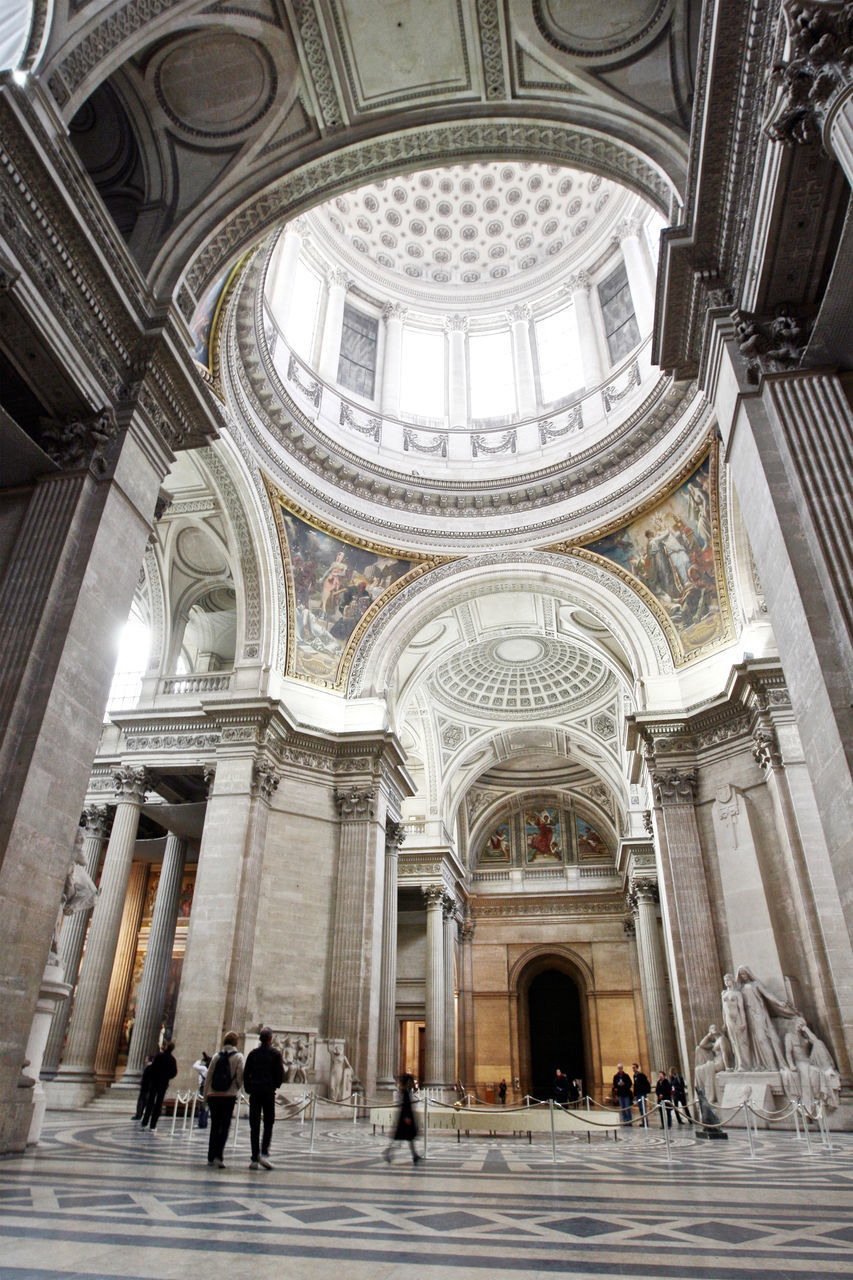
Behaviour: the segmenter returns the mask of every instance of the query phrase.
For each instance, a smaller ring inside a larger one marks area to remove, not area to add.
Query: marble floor
[[[853,1276],[853,1135],[835,1135],[831,1152],[787,1134],[762,1135],[752,1157],[743,1130],[722,1143],[700,1143],[676,1130],[669,1160],[660,1130],[640,1131],[619,1142],[563,1138],[553,1164],[550,1140],[430,1137],[427,1160],[415,1169],[401,1150],[390,1168],[380,1156],[386,1142],[366,1125],[318,1124],[312,1154],[309,1125],[281,1121],[274,1132],[272,1173],[249,1171],[246,1120],[228,1149],[226,1170],[208,1170],[204,1131],[171,1132],[166,1117],[155,1134],[140,1130],[128,1116],[83,1111],[49,1116],[39,1150],[0,1161],[0,1277],[16,1280],[206,1277],[327,1280],[464,1280],[469,1277],[629,1277],[633,1280],[778,1280]]]

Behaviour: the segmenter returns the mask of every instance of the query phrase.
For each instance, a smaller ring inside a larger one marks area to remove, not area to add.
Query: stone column
[[[246,847],[238,895],[233,947],[225,1015],[225,1022],[241,1033],[248,1028],[250,988],[266,837],[271,801],[280,781],[280,776],[266,760],[260,760],[253,764],[251,787],[252,802],[246,837]]]
[[[457,1075],[456,1032],[456,1006],[455,967],[457,924],[455,899],[446,894],[443,903],[443,967],[444,989],[444,1048],[445,1052],[443,1076],[446,1084],[455,1083]]]
[[[121,1083],[126,1085],[138,1086],[144,1068],[146,1056],[156,1050],[171,962],[187,848],[185,840],[170,832],[167,838],[155,899],[147,948],[137,996],[133,1030],[126,1068]]]
[[[328,383],[337,382],[341,345],[344,310],[347,291],[353,282],[341,268],[334,268],[327,274],[327,297],[318,370],[321,379]]]
[[[381,967],[379,963],[382,935],[383,877],[377,873],[378,845],[384,840],[385,820],[385,799],[374,786],[354,786],[334,794],[341,821],[329,991],[328,1036],[345,1040],[345,1051],[367,1093],[371,1093],[375,1085]]]
[[[644,339],[651,333],[654,321],[654,297],[655,285],[650,258],[641,238],[642,224],[639,218],[629,218],[621,221],[616,230],[616,239],[621,248],[636,318],[641,335]]]
[[[146,769],[124,766],[115,773],[118,800],[101,878],[99,897],[93,912],[88,941],[82,962],[66,1050],[61,1068],[48,1089],[49,1105],[61,1109],[73,1109],[92,1099],[95,1092],[95,1062],[127,891],[139,816],[149,782]]]
[[[630,900],[635,913],[635,924],[641,986],[650,1060],[650,1071],[667,1070],[677,1062],[676,1048],[669,1002],[669,987],[660,936],[656,906],[658,895],[655,881],[645,878],[634,880]]]
[[[425,1061],[426,1085],[431,1086],[444,1085],[445,1057],[445,1004],[443,914],[444,891],[441,886],[431,885],[423,890],[426,906],[426,937],[427,949],[425,983],[425,1024],[426,1034]]]
[[[510,326],[517,407],[519,415],[523,418],[534,417],[538,409],[530,329],[531,319],[531,308],[523,303],[510,307],[506,313]]]
[[[665,896],[663,903],[670,944],[673,950],[670,971],[679,987],[674,1002],[682,1038],[682,1062],[692,1062],[695,1046],[706,1032],[710,1023],[720,1020],[721,972],[694,804],[696,778],[692,771],[652,768],[651,775],[656,801],[654,819],[664,878]]]
[[[466,354],[466,337],[468,329],[468,320],[466,316],[456,314],[445,318],[444,326],[448,341],[448,397],[449,427],[454,428],[467,428],[469,424],[468,407],[468,376]]]
[[[589,390],[598,386],[604,381],[605,370],[609,365],[609,356],[605,356],[602,336],[593,311],[592,284],[587,271],[581,271],[574,274],[566,284],[567,291],[571,294],[573,305],[575,310],[585,388]]]
[[[297,270],[303,242],[307,233],[307,227],[302,219],[297,218],[285,226],[278,252],[276,272],[271,292],[271,308],[279,326],[285,337],[291,338],[291,324],[293,297]],[[299,316],[294,323],[299,324]]]
[[[460,979],[459,1030],[458,1040],[459,1048],[459,1075],[466,1089],[474,1089],[475,1051],[473,997],[473,963],[472,946],[475,929],[475,920],[471,914],[466,914],[460,929]]]
[[[138,944],[139,930],[148,882],[149,863],[134,862],[131,867],[121,921],[95,1060],[95,1079],[98,1087],[110,1085],[114,1080],[124,1018],[129,996]]]
[[[714,407],[731,475],[767,603],[848,933],[853,941],[853,799],[853,571],[850,564],[849,531],[853,524],[853,412],[838,377],[820,372],[765,373],[753,379],[730,316],[710,319],[704,389]]]
[[[89,909],[66,917],[63,921],[59,945],[59,958],[65,980],[73,990],[77,981],[86,933],[92,913]],[[93,880],[97,882],[100,863],[110,824],[109,810],[104,806],[92,806],[83,811],[81,822],[83,829],[82,852],[85,858],[86,871]],[[55,1009],[45,1048],[42,1066],[42,1077],[52,1077],[58,1069],[72,1007],[72,998],[61,1002]]]
[[[409,309],[401,305],[388,303],[383,309],[383,317],[386,325],[382,382],[381,407],[382,413],[395,418],[400,415],[403,326]]]
[[[380,1087],[392,1087],[399,1070],[399,1049],[397,1033],[396,1002],[398,895],[398,853],[404,839],[404,830],[401,824],[391,821],[386,824],[383,903],[382,953],[378,1044],[377,1083]]]

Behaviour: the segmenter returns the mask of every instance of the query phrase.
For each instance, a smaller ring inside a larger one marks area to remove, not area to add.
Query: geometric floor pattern
[[[553,1163],[550,1139],[430,1137],[427,1160],[414,1169],[402,1149],[390,1168],[381,1157],[386,1140],[363,1124],[318,1123],[311,1152],[309,1125],[278,1121],[273,1139],[274,1171],[250,1172],[246,1120],[227,1150],[227,1170],[208,1170],[205,1131],[170,1131],[168,1119],[151,1135],[125,1117],[83,1112],[49,1116],[38,1151],[0,1161],[0,1276],[5,1280],[156,1278],[286,1280],[461,1280],[467,1277],[539,1280],[547,1276],[630,1278],[634,1280],[814,1280],[853,1275],[853,1135],[834,1135],[832,1152],[787,1133],[761,1134],[752,1156],[744,1131],[732,1131],[728,1143],[697,1142],[676,1132],[669,1153],[659,1130],[639,1131],[617,1142],[562,1137]]]

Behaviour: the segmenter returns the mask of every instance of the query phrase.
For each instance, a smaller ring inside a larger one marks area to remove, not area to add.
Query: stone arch
[[[580,1005],[580,1019],[583,1044],[584,1078],[587,1092],[591,1092],[590,1085],[596,1078],[597,1046],[598,1041],[594,997],[594,977],[590,966],[571,946],[564,944],[539,944],[527,948],[512,966],[509,976],[509,990],[511,1006],[511,1030],[514,1042],[513,1060],[517,1065],[517,1072],[523,1094],[530,1092],[531,1078],[530,1033],[528,1000],[531,984],[536,977],[548,970],[555,970],[566,975],[577,987]]]

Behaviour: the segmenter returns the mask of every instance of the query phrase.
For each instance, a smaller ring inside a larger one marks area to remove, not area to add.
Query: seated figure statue
[[[696,1047],[694,1074],[694,1081],[697,1091],[701,1089],[710,1102],[717,1102],[716,1076],[719,1072],[732,1069],[733,1063],[731,1048],[728,1037],[713,1023],[708,1032]]]

